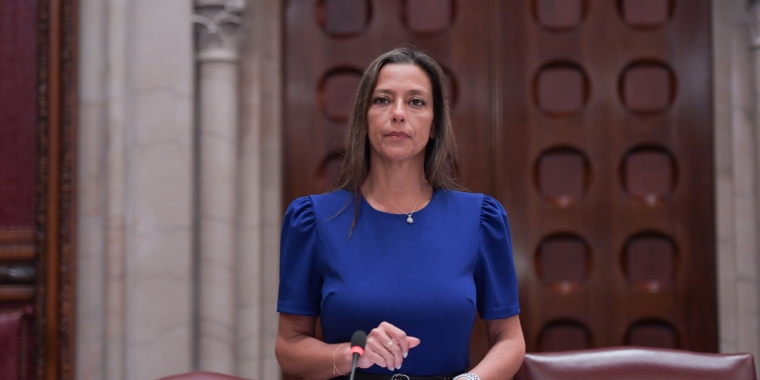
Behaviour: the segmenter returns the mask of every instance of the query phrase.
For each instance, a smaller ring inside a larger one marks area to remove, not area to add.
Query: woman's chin
[[[394,162],[402,162],[407,161],[419,156],[420,158],[424,157],[418,153],[408,152],[409,151],[397,152],[392,151],[388,152],[384,152],[379,154],[385,161]]]

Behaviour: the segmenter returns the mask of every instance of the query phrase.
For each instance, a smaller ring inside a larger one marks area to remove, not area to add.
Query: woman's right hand
[[[407,336],[404,331],[387,322],[383,322],[368,334],[364,353],[360,358],[357,364],[358,368],[368,368],[374,365],[384,367],[392,371],[401,368],[403,360],[407,355],[409,350],[420,344],[420,340],[418,338]]]

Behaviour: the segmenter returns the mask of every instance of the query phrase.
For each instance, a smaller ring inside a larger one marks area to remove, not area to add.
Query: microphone
[[[365,333],[360,330],[356,330],[352,336],[351,341],[351,350],[353,358],[351,370],[350,375],[350,380],[354,380],[355,371],[359,357],[363,355],[367,337]]]

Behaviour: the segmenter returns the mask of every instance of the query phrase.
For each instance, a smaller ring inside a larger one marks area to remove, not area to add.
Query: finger
[[[394,356],[394,362],[395,368],[400,368],[404,359],[408,353],[409,347],[406,333],[404,331],[389,323],[384,322],[378,327],[383,329],[393,343],[389,348],[386,341],[386,347]]]
[[[374,366],[372,365],[377,365],[381,367],[385,367],[386,363],[384,359],[380,356],[373,352],[367,352],[357,363],[357,367],[364,369]]]
[[[408,345],[410,349],[415,347],[419,345],[421,342],[419,338],[413,337],[407,337],[407,339]]]
[[[357,363],[357,367],[365,369],[370,367],[376,365],[383,367],[387,367],[387,363],[383,357],[379,355],[375,352],[370,349],[366,349],[364,354],[362,355]]]
[[[394,370],[396,367],[396,361],[394,356],[386,347],[382,342],[388,342],[389,338],[381,338],[378,340],[374,340],[372,343],[372,351],[383,358],[385,364],[381,365],[390,370]]]
[[[391,340],[379,327],[372,330],[368,336],[367,343],[367,348],[371,351],[380,356],[385,360],[385,365],[381,365],[390,370],[396,369],[396,361],[394,355],[386,348],[386,344]]]
[[[403,351],[399,342],[399,341],[389,336],[389,339],[385,346],[386,350],[392,355],[393,359],[393,365],[395,369],[400,369],[403,361]]]
[[[392,364],[395,369],[401,368],[401,364],[404,360],[404,352],[399,341],[392,337],[388,337],[388,338],[383,346],[392,356]],[[401,339],[405,341],[407,339]]]

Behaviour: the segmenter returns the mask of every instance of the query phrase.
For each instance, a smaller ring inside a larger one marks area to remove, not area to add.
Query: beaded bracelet
[[[349,374],[346,373],[346,374],[341,373],[337,368],[337,366],[335,360],[335,355],[337,352],[345,343],[341,343],[335,350],[333,353],[332,357],[333,367],[333,374],[337,374],[341,376],[345,376]]]
[[[480,380],[480,379],[477,375],[467,372],[468,373],[463,373],[455,377],[454,380],[460,379],[473,380]]]

